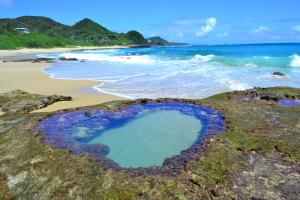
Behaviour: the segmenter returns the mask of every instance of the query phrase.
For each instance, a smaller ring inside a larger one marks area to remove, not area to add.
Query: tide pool
[[[109,130],[104,132],[100,135],[89,142],[91,144],[99,143],[107,145],[111,150],[107,156],[116,162],[121,166],[126,168],[133,167],[140,167],[161,166],[165,158],[168,158],[180,154],[181,151],[187,149],[195,142],[202,127],[201,122],[195,118],[187,115],[182,114],[178,111],[158,111],[134,120],[121,127]]]
[[[163,102],[159,103],[136,104],[115,111],[111,111],[98,109],[76,111],[57,114],[45,119],[38,125],[36,129],[45,132],[45,141],[53,145],[58,148],[67,149],[75,153],[88,153],[94,156],[100,156],[101,160],[109,159],[108,162],[112,161],[122,167],[127,168],[162,166],[166,159],[181,155],[181,152],[189,149],[202,143],[203,139],[222,132],[225,126],[223,116],[217,111],[209,107],[185,103],[173,102]],[[194,148],[191,152],[197,151]]]

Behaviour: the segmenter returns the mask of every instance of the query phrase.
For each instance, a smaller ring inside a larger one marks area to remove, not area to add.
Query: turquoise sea
[[[172,46],[164,47],[140,48],[135,48],[108,50],[94,50],[66,52],[57,54],[39,55],[57,58],[57,61],[54,65],[43,71],[53,78],[74,79],[97,80],[102,81],[100,85],[96,85],[92,88],[97,92],[102,92],[114,94],[130,98],[149,98],[168,97],[191,98],[202,98],[225,91],[240,90],[256,87],[288,86],[300,88],[300,44],[252,44],[248,45],[217,45],[213,46],[201,45]],[[64,62],[58,61],[59,57],[77,58],[86,62]],[[273,72],[283,72],[286,76],[274,76]]]

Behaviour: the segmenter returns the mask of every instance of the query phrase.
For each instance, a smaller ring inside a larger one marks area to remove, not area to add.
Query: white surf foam
[[[226,86],[231,90],[243,90],[251,88],[251,86],[246,83],[243,82],[239,80],[231,79],[227,78],[223,78],[217,81],[218,82]]]
[[[248,63],[244,65],[246,66],[244,67],[248,68],[257,67],[257,65],[253,63]]]
[[[83,79],[104,81],[103,83],[93,87],[96,91],[112,94],[129,98],[157,98],[161,97],[194,98],[203,98],[221,92],[235,90],[241,90],[248,89],[254,86],[266,87],[270,86],[285,85],[291,87],[299,86],[299,68],[288,67],[283,71],[289,79],[283,79],[279,81],[271,75],[275,71],[279,71],[279,69],[261,67],[261,64],[253,65],[255,62],[246,59],[240,67],[234,65],[230,65],[226,62],[217,62],[220,56],[210,55],[202,55],[198,54],[186,60],[186,57],[179,55],[175,59],[164,54],[141,55],[137,53],[131,54],[128,52],[98,52],[91,51],[87,52],[70,52],[57,55],[61,57],[74,58],[88,61],[83,63],[79,62],[68,63],[66,62],[60,62],[54,67],[44,69],[52,78],[63,78],[72,77],[75,79]],[[297,55],[293,55],[291,65],[298,66],[300,57]],[[285,65],[291,64],[289,58],[285,57]],[[125,56],[118,56],[122,53]],[[273,57],[269,58],[272,62]],[[291,70],[297,71],[292,73]]]
[[[118,51],[118,49],[104,49],[102,50],[84,50],[81,52],[90,53],[113,53]]]
[[[204,56],[199,54],[197,54],[197,56],[196,54],[192,60],[194,60],[202,62],[207,62],[212,60],[212,59],[216,56],[212,54]]]
[[[93,53],[63,53],[58,56],[63,57],[68,59],[72,58],[76,58],[80,60],[97,61],[117,62],[135,64],[154,64],[155,62],[155,60],[151,58],[152,57],[146,55],[138,56],[117,56],[101,54]]]
[[[292,59],[290,65],[290,66],[295,67],[300,67],[300,56],[296,54],[292,55],[290,58]]]

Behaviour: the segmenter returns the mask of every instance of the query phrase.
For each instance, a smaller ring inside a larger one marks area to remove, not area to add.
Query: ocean
[[[100,80],[101,84],[93,86],[94,92],[101,92],[113,94],[133,99],[140,98],[159,98],[163,97],[182,98],[203,98],[226,91],[241,90],[257,87],[265,87],[284,86],[300,88],[300,44],[251,44],[247,45],[216,45],[212,46],[206,45],[168,46],[162,47],[118,49],[108,50],[86,50],[43,55],[38,56],[56,58],[57,60],[52,66],[43,70],[52,78],[88,80]],[[59,57],[74,58],[85,61],[83,62],[74,62],[58,61]],[[277,76],[272,74],[275,72],[282,72],[285,76]]]

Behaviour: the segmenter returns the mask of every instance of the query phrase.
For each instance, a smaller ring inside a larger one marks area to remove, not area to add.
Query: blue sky
[[[83,18],[87,17],[92,19],[114,31],[121,32],[126,32],[133,29],[140,31],[146,36],[152,36],[159,35],[171,41],[182,42],[186,42],[198,44],[217,44],[240,43],[291,42],[300,42],[300,0],[75,0],[0,0],[0,18],[12,18],[25,15],[34,15],[50,17],[60,22],[71,25]]]

